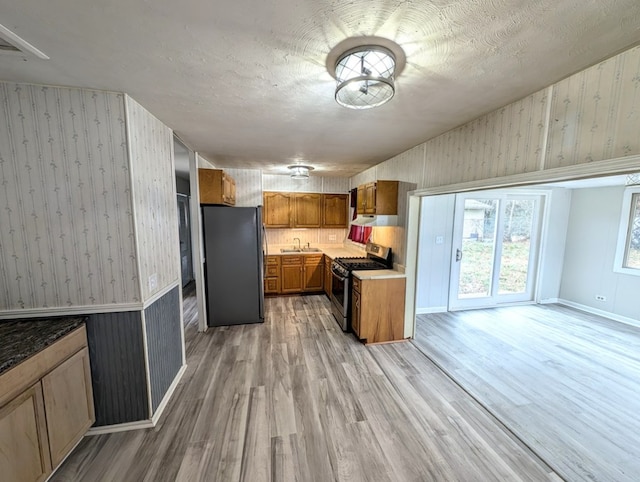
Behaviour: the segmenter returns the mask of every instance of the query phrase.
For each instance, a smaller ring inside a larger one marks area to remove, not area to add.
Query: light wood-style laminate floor
[[[194,323],[187,323],[187,370],[156,429],[86,437],[54,476],[53,481],[321,481],[532,481],[559,480],[553,471],[436,367],[410,342],[366,347],[341,331],[331,316],[329,301],[323,296],[269,298],[266,303],[267,317],[265,324],[215,328],[203,334],[196,332]]]
[[[529,305],[525,306],[424,315],[418,315],[416,345],[507,426],[565,479],[573,481],[640,481],[640,329],[559,305]]]

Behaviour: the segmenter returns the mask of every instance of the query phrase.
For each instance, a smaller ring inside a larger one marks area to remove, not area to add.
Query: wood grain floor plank
[[[629,481],[640,480],[640,421],[637,416],[640,406],[640,329],[562,306],[552,305],[528,305],[524,306],[419,316],[417,337],[414,343],[531,448],[568,480],[596,480]]]
[[[153,429],[84,438],[51,481],[203,481],[280,481],[319,482],[488,481],[499,480],[532,481],[555,480],[549,468],[410,343],[366,347],[340,330],[330,313],[330,304],[325,296],[295,296],[267,299],[265,324],[213,328],[200,334],[194,321],[185,319],[185,336],[188,367],[158,425]],[[515,380],[504,383],[515,391]]]

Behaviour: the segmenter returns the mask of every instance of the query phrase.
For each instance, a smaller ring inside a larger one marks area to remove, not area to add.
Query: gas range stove
[[[366,246],[366,257],[341,257],[334,260],[332,266],[332,270],[345,277],[348,277],[351,271],[360,270],[367,270],[390,269],[392,265],[391,248],[385,247],[369,242]]]
[[[331,291],[332,313],[342,330],[346,331],[350,331],[351,307],[351,297],[352,271],[390,269],[392,268],[392,259],[391,248],[384,247],[380,245],[369,243],[366,247],[366,257],[343,257],[334,259],[331,266],[332,274],[332,287]]]

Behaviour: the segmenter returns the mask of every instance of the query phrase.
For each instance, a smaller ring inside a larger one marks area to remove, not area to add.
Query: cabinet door
[[[356,210],[357,214],[364,214],[366,207],[366,198],[365,194],[366,189],[366,185],[361,185],[357,187]]]
[[[224,204],[231,205],[231,206],[235,205],[235,180],[231,177],[225,173],[222,174],[223,194],[223,200]]]
[[[263,196],[263,205],[264,203],[263,216],[265,227],[282,228],[288,228],[292,226],[291,211],[291,196],[289,193],[273,192],[265,192]]]
[[[264,290],[265,294],[280,294],[280,277],[270,277],[265,279],[264,284],[265,282]]]
[[[367,214],[376,214],[376,183],[369,183],[365,185],[364,194],[365,199],[364,204],[365,204],[364,213]]]
[[[51,456],[51,460],[54,467],[58,465],[81,438],[95,421],[90,372],[88,349],[84,348],[56,368],[42,379],[42,384]]]
[[[281,293],[299,293],[303,291],[303,268],[301,256],[284,256],[282,260],[281,273]]]
[[[314,257],[306,256],[304,264],[304,291],[322,291],[323,287],[324,274],[322,257]]]
[[[303,228],[319,228],[321,225],[321,195],[317,193],[298,193],[294,195],[294,227]]]
[[[361,338],[360,333],[361,319],[360,300],[361,296],[359,292],[355,290],[352,290],[352,328],[354,333],[356,334],[357,338]]]
[[[348,224],[348,194],[322,194],[322,200],[323,228],[345,228]]]
[[[41,385],[39,381],[38,383],[0,409],[0,466],[2,470],[0,479],[10,481],[31,482],[45,480],[51,471],[51,466]]]
[[[222,170],[212,169],[206,169],[200,168],[198,171],[199,182],[200,202],[202,204],[224,204],[223,179],[223,174]]]
[[[325,255],[324,274],[324,291],[326,295],[330,297],[332,286],[332,278],[331,267],[332,259]]]

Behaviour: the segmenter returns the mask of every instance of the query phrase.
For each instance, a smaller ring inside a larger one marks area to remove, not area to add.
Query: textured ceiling
[[[128,93],[169,126],[191,147],[218,166],[259,168],[284,172],[285,166],[297,160],[314,165],[318,175],[350,176],[469,120],[522,97],[640,42],[640,2],[636,0],[461,0],[457,1],[325,0],[220,1],[186,0],[111,0],[107,2],[0,0],[0,23],[50,56],[50,60],[0,55],[0,80],[95,88]],[[404,51],[407,62],[397,80],[397,95],[386,105],[369,111],[353,111],[339,106],[333,99],[335,82],[326,69],[327,56],[337,44],[353,36],[379,36],[396,42]]]

